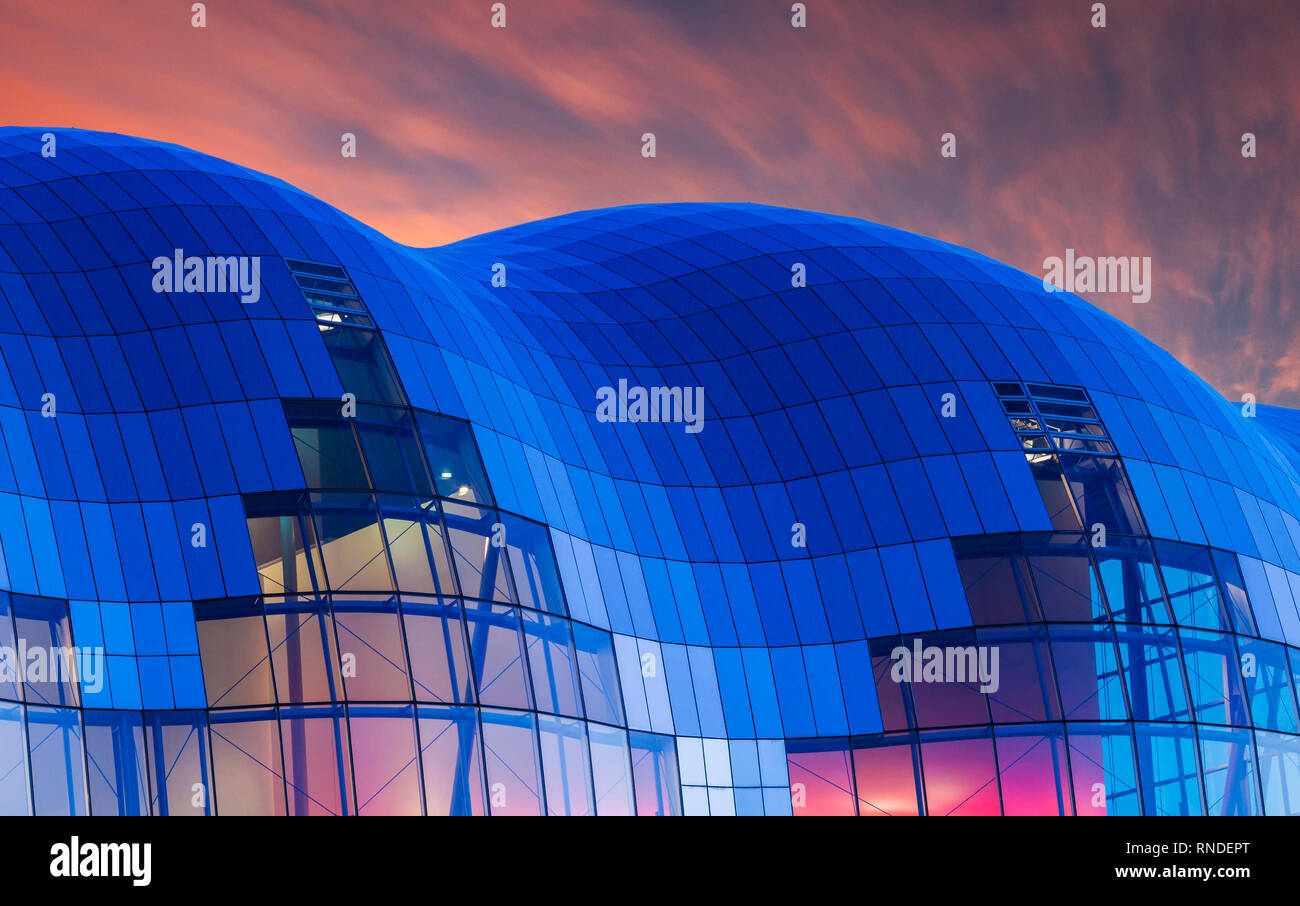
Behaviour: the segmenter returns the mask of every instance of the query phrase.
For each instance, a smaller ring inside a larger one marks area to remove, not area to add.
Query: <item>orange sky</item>
[[[507,0],[507,29],[490,28],[489,0],[353,0],[208,0],[206,29],[192,28],[190,0],[0,0],[0,124],[102,129],[176,142],[279,176],[404,242],[426,246],[570,210],[637,202],[720,200],[781,204],[862,217],[957,242],[1041,275],[1044,257],[1063,254],[1151,256],[1155,290],[1145,306],[1113,294],[1090,298],[1164,346],[1233,398],[1252,391],[1263,402],[1300,406],[1300,128],[1300,17],[1293,1],[1111,0],[1105,30],[1089,26],[1089,2],[808,0],[808,29],[791,29],[787,0]],[[1258,136],[1258,158],[1242,158],[1239,137],[1248,130]],[[356,160],[338,154],[343,131],[359,136]],[[957,135],[957,159],[939,156],[940,134]],[[656,133],[658,157],[641,158],[640,135]]]

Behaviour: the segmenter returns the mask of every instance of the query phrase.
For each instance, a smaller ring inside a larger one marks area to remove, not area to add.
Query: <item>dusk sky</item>
[[[175,142],[276,175],[407,244],[426,246],[573,210],[639,202],[754,201],[861,217],[964,245],[1041,276],[1044,259],[1074,247],[1081,256],[1151,256],[1154,283],[1148,304],[1114,293],[1088,297],[1162,345],[1234,400],[1251,391],[1264,403],[1300,404],[1300,8],[1295,1],[1112,0],[1105,28],[1093,28],[1088,0],[1017,2],[886,2],[807,0],[808,28],[791,28],[789,0],[619,2],[615,0],[507,0],[507,28],[490,28],[490,0],[315,2],[304,0],[209,0],[206,29],[191,27],[190,0],[0,0],[0,124],[88,128]],[[359,137],[355,160],[339,155],[344,131]],[[940,157],[940,135],[956,135],[957,158]],[[657,158],[640,156],[644,132],[657,136]],[[1244,132],[1257,136],[1257,158],[1241,155]]]

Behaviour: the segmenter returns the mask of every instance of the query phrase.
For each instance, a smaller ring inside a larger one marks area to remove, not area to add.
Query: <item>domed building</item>
[[[756,205],[648,205],[575,213],[430,249],[408,248],[280,181],[181,147],[99,132],[0,129],[0,710],[0,814],[1294,814],[1300,811],[1300,474],[1300,415],[1229,402],[1160,348],[1077,297],[1045,291],[1041,280],[959,247],[860,220]]]

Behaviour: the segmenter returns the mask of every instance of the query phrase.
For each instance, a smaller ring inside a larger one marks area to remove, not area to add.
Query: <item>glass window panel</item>
[[[576,816],[593,815],[591,784],[591,770],[584,721],[539,714],[538,719],[539,737],[545,783],[547,815]]]
[[[958,726],[989,723],[988,701],[982,690],[981,674],[993,678],[991,652],[980,650],[973,630],[928,635],[922,638],[903,638],[902,647],[908,651],[907,659],[899,658],[890,673],[891,681],[901,675],[911,692],[918,727]]]
[[[512,576],[519,604],[567,617],[566,609],[548,529],[543,525],[503,513],[499,515],[506,528],[506,547],[510,562]]]
[[[80,704],[79,663],[77,653],[73,647],[67,601],[23,595],[12,595],[12,602],[18,647],[26,653],[18,667],[23,683],[25,700],[30,704],[61,705],[75,706]]]
[[[492,504],[493,500],[482,467],[472,432],[468,423],[427,412],[416,411],[416,422],[433,481],[439,495],[468,503]]]
[[[1206,812],[1211,815],[1246,816],[1261,814],[1252,737],[1250,730],[1215,727],[1201,727],[1199,733],[1205,786]]]
[[[820,739],[816,740],[788,740],[787,745],[787,763],[793,812],[794,816],[816,816],[855,815],[854,794],[850,753],[847,740]]]
[[[1256,731],[1256,740],[1262,790],[1262,798],[1264,813],[1271,816],[1300,816],[1300,752],[1297,748],[1295,737],[1268,732]]]
[[[617,664],[610,633],[579,623],[574,623],[572,628],[577,656],[578,671],[581,681],[583,700],[588,718],[606,723],[621,725],[625,723],[618,680]]]
[[[1293,687],[1296,691],[1297,700],[1300,704],[1300,649],[1287,646],[1288,661],[1290,665]]]
[[[420,815],[422,811],[419,770],[417,758],[414,717],[412,707],[352,706],[348,710],[358,815]]]
[[[1183,659],[1195,712],[1195,720],[1199,722],[1248,726],[1250,722],[1241,677],[1242,665],[1238,658],[1232,635],[1184,629],[1180,631],[1183,653]]]
[[[1276,643],[1239,636],[1237,641],[1241,656],[1242,680],[1250,705],[1254,727],[1295,734],[1300,725],[1297,721],[1297,708],[1284,646]]]
[[[345,392],[352,393],[359,400],[405,406],[407,401],[386,346],[377,331],[351,326],[335,325],[321,322],[319,326]]]
[[[1130,725],[1126,723],[1106,724],[1067,724],[1067,735],[1076,815],[1084,816],[1130,816],[1142,814],[1133,751],[1133,743]]]
[[[1073,814],[1073,796],[1071,791],[1064,728],[1060,725],[1026,726],[996,728],[996,748],[1004,814],[1019,816],[1064,816]]]
[[[633,783],[626,730],[594,724],[588,724],[593,778],[596,814],[602,816],[612,815],[629,816],[635,813],[633,798]]]
[[[89,710],[84,712],[87,769],[91,815],[147,815],[149,811],[147,768],[148,764],[141,716],[138,712]]]
[[[284,815],[286,811],[279,725],[274,708],[243,712],[215,711],[210,714],[210,728],[217,813],[223,815]]]
[[[852,751],[856,781],[858,814],[865,816],[915,816],[920,814],[921,791],[920,787],[921,769],[918,750],[913,734],[897,734],[854,739]]]
[[[403,595],[402,612],[416,700],[446,704],[470,703],[475,700],[464,624],[459,603],[453,599],[413,599]]]
[[[367,327],[374,327],[374,321],[366,314],[359,311],[340,310],[339,307],[325,307],[340,297],[326,297],[321,294],[304,292],[304,295],[312,306],[318,321],[324,322],[332,326],[337,324]]]
[[[674,738],[667,736],[629,731],[629,746],[632,764],[636,811],[640,816],[676,816],[682,814],[681,794]]]
[[[20,701],[22,697],[19,683],[20,667],[17,661],[17,646],[12,619],[12,609],[10,595],[6,592],[0,592],[0,699],[12,701]]]
[[[360,405],[357,410],[356,425],[373,487],[379,490],[426,496],[434,491],[426,469],[411,410],[371,405]]]
[[[1116,640],[1124,670],[1130,706],[1134,720],[1177,721],[1190,721],[1188,700],[1182,674],[1178,645],[1172,628],[1159,627],[1147,628],[1116,626]]]
[[[1058,417],[1065,419],[1096,419],[1098,413],[1090,406],[1072,406],[1068,403],[1047,403],[1039,402],[1036,407],[1046,416],[1054,416],[1053,422]]]
[[[928,815],[997,815],[1001,814],[997,770],[992,740],[987,730],[977,731],[924,732],[920,737],[921,757],[925,779],[924,784]]]
[[[1123,467],[1118,458],[1061,453],[1060,461],[1085,529],[1090,532],[1098,524],[1104,525],[1108,534],[1144,534],[1146,529]]]
[[[1116,450],[1110,442],[1083,438],[1054,435],[1053,440],[1059,450],[1066,451],[1072,451],[1109,454],[1113,454]]]
[[[347,720],[342,706],[282,708],[280,714],[289,815],[347,815],[356,813],[352,793],[351,762]]]
[[[379,503],[383,518],[383,528],[396,579],[397,588],[404,592],[420,594],[456,594],[456,586],[451,570],[451,563],[435,500],[380,494]]]
[[[520,635],[520,618],[517,608],[480,602],[465,601],[465,613],[469,636],[470,654],[476,678],[480,701],[484,704],[520,708],[530,708],[529,695]]]
[[[1179,625],[1212,630],[1232,631],[1232,626],[1221,596],[1208,549],[1158,539],[1155,543],[1156,554],[1174,619]]]
[[[468,707],[420,707],[418,711],[421,746],[421,759],[428,815],[482,815],[486,813],[476,710]]]
[[[527,657],[531,675],[535,707],[539,710],[571,716],[581,716],[574,652],[569,635],[569,624],[567,620],[523,609],[522,617]]]
[[[295,400],[284,402],[285,412],[307,487],[311,489],[365,490],[371,487],[354,431],[355,418],[343,416],[343,403],[336,401]]]
[[[1087,536],[1059,533],[1051,535],[1028,535],[1024,537],[1030,570],[1045,620],[1063,622],[1085,622],[1108,619],[1100,584],[1088,548]]]
[[[290,261],[289,266],[301,288],[323,289],[330,292],[351,295],[355,295],[355,291],[351,284],[347,282],[346,275],[341,269],[307,262]]]
[[[1216,549],[1211,552],[1223,591],[1223,598],[1237,632],[1252,635],[1260,635],[1246,592],[1236,557],[1230,553]]]
[[[351,599],[335,595],[333,599],[335,624],[342,675],[347,698],[351,701],[411,701],[411,691],[400,618],[393,603]]]
[[[976,538],[953,539],[954,552],[972,616],[976,625],[1040,622],[1042,618],[1038,603],[1028,576],[1028,569],[1018,536],[983,536]]]
[[[1048,431],[1102,438],[1106,438],[1106,433],[1100,424],[1087,422],[1064,416],[1054,416],[1043,420]]]
[[[916,723],[909,683],[900,683],[894,678],[896,661],[891,657],[896,648],[904,645],[904,639],[897,637],[869,640],[869,654],[871,658],[874,682],[884,731],[904,730],[915,727]]]
[[[321,598],[268,598],[266,602],[266,623],[278,702],[285,704],[340,701],[343,697],[342,681],[333,620],[327,603]]]
[[[324,573],[316,540],[315,525],[308,515],[305,496],[300,494],[260,494],[243,497],[254,558],[257,568],[261,589],[264,594],[290,594],[316,591],[324,588]]]
[[[1064,531],[1080,531],[1083,527],[1080,522],[1071,492],[1066,483],[1056,456],[1052,453],[1035,451],[1026,453],[1026,459],[1054,529]]]
[[[73,709],[40,707],[28,705],[27,710],[28,734],[34,809],[36,815],[70,816],[87,814],[82,730],[79,711]]]
[[[1116,622],[1168,624],[1172,622],[1158,579],[1150,545],[1145,539],[1108,537],[1107,545],[1093,548],[1112,617]]]
[[[496,512],[488,509],[447,502],[443,508],[453,560],[461,589],[466,596],[509,603],[514,601],[507,558],[503,556],[504,524],[498,522]]]
[[[481,713],[482,719],[489,806],[492,815],[542,815],[542,799],[539,761],[532,714],[494,711],[485,709]]]
[[[311,494],[313,517],[329,587],[335,591],[393,591],[393,580],[373,498],[370,494],[335,493]]]
[[[24,816],[30,814],[30,794],[25,724],[22,704],[0,702],[0,816]]]
[[[1147,815],[1202,815],[1194,730],[1191,726],[1137,723],[1134,726],[1144,810]]]
[[[146,719],[151,766],[150,781],[152,813],[156,815],[213,815],[211,764],[205,712],[170,712],[147,712]]]
[[[1059,720],[1061,716],[1054,669],[1050,653],[1046,628],[1041,626],[1010,629],[980,630],[979,645],[982,650],[997,652],[995,682],[986,694],[994,723],[1015,723]]]
[[[1122,720],[1128,717],[1123,683],[1113,629],[1108,625],[1067,626],[1054,624],[1048,631],[1063,717],[1067,720]]]
[[[1030,395],[1039,400],[1045,399],[1072,400],[1088,404],[1089,399],[1085,391],[1080,388],[1073,388],[1060,385],[1044,384],[1032,384],[1027,384]],[[1081,407],[1061,407],[1068,409],[1078,409]]]
[[[275,703],[275,692],[262,607],[257,597],[198,602],[195,606],[196,625],[208,704],[212,707],[231,707]]]

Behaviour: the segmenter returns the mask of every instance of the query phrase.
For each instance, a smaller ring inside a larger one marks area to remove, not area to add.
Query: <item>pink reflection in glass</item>
[[[797,816],[816,816],[855,815],[849,754],[846,746],[830,750],[802,752],[790,750],[787,755],[793,814]]]
[[[347,727],[341,708],[285,709],[281,719],[289,811],[294,815],[341,815],[354,813]]]
[[[986,737],[956,738],[944,734],[922,742],[922,761],[924,768],[927,814],[932,815],[999,815],[1000,809],[996,769],[992,740]]]
[[[916,765],[913,755],[913,748],[909,738],[904,736],[891,744],[868,747],[856,747],[853,753],[854,767],[857,785],[858,813],[863,816],[915,816],[919,814],[917,791]]]
[[[358,815],[421,815],[421,804],[413,719],[409,709],[352,708],[350,723]]]
[[[997,738],[997,754],[1000,770],[1004,811],[1005,815],[1072,815],[1071,799],[1064,739],[1059,735],[1034,735],[1019,732],[1011,733],[999,731]]]

